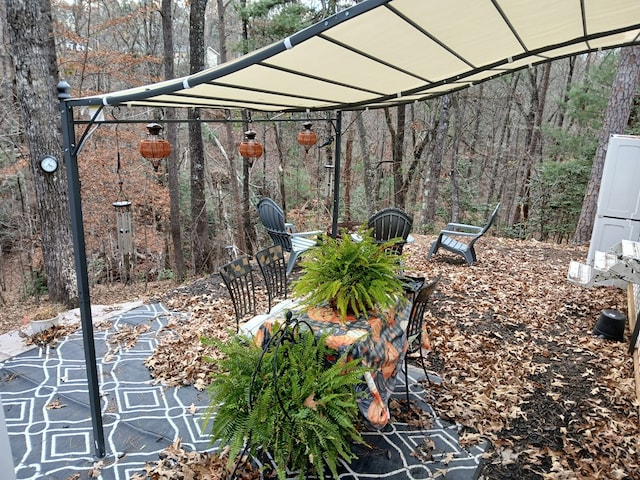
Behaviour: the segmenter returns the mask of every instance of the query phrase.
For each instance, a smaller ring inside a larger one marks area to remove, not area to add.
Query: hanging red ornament
[[[304,129],[298,133],[297,138],[298,143],[304,147],[306,153],[313,146],[317,143],[317,134],[313,131],[311,129],[312,124],[309,121],[303,124]]]
[[[171,151],[171,147],[168,141],[164,139],[159,135],[163,127],[156,123],[151,123],[146,125],[148,132],[148,136],[140,142],[139,151],[142,157],[151,162],[155,172],[158,171],[161,160],[168,157]]]
[[[257,134],[254,130],[249,130],[244,133],[245,137],[244,140],[240,143],[239,148],[239,152],[244,158],[248,158],[252,164],[254,160],[262,156],[263,150],[262,144],[258,141],[255,138]]]

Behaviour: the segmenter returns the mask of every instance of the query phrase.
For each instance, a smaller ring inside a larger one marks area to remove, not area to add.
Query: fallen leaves
[[[129,479],[134,480],[142,480],[146,479],[157,480],[171,480],[175,479],[192,480],[198,479],[217,480],[226,480],[230,474],[226,467],[228,458],[215,453],[188,451],[182,448],[181,440],[179,437],[174,443],[161,452],[159,460],[145,464],[145,474],[136,474]]]
[[[53,401],[46,405],[46,409],[49,410],[56,409],[60,409],[66,407],[66,405],[61,403],[60,399],[59,398],[55,398],[57,399]]]
[[[197,390],[204,390],[209,382],[209,375],[215,368],[215,363],[205,362],[205,356],[214,359],[219,358],[219,353],[201,342],[201,337],[216,338],[225,340],[235,333],[236,327],[235,313],[227,291],[218,275],[205,278],[167,293],[161,300],[168,308],[176,313],[158,335],[159,343],[155,351],[145,362],[156,382],[169,386],[193,385]],[[257,288],[257,311],[267,311],[266,293]]]
[[[41,331],[31,335],[29,335],[20,330],[19,333],[26,345],[35,345],[41,348],[48,347],[55,348],[59,339],[63,338],[76,331],[80,324],[76,322],[75,323],[56,325],[50,328]]]
[[[502,239],[486,240],[495,246],[489,251],[478,245],[479,262],[471,267],[440,254],[430,262],[425,261],[426,250],[419,241],[409,247],[412,256],[406,261],[407,269],[430,278],[442,274],[439,290],[433,295],[428,324],[433,350],[429,355],[433,370],[443,378],[442,384],[430,391],[438,415],[467,427],[461,442],[490,440],[493,446],[480,479],[541,479],[640,478],[637,436],[640,427],[634,390],[633,367],[626,344],[596,338],[590,333],[601,311],[609,307],[626,313],[625,291],[611,287],[588,289],[569,284],[565,278],[569,260],[586,258],[586,248]]]

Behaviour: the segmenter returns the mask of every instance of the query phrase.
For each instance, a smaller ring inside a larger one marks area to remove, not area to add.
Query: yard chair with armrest
[[[292,224],[286,224],[283,210],[272,199],[264,197],[260,200],[257,205],[258,214],[261,222],[269,234],[274,244],[281,245],[284,252],[288,252],[289,256],[286,273],[290,274],[294,266],[299,255],[316,245],[318,235],[324,233],[320,231],[296,232]]]
[[[271,311],[274,299],[279,298],[286,299],[288,291],[286,266],[283,250],[281,245],[274,245],[261,250],[256,253],[256,259],[264,280],[268,297],[268,310]]]
[[[255,333],[264,320],[268,315],[256,315],[256,303],[255,286],[253,272],[253,268],[249,260],[248,256],[244,255],[218,268],[219,272],[229,292],[234,308],[236,319],[236,332]],[[242,326],[240,325],[243,320],[248,320]]]
[[[497,215],[501,203],[498,203],[493,212],[484,226],[477,226],[465,224],[449,223],[439,234],[437,239],[433,242],[427,255],[427,260],[441,248],[456,254],[463,256],[467,264],[470,265],[477,261],[477,258],[474,246],[475,242],[486,233],[493,223]]]
[[[367,228],[372,230],[373,236],[376,242],[381,243],[397,238],[401,240],[393,248],[393,253],[400,255],[412,229],[413,219],[402,208],[390,207],[379,210],[368,219]]]
[[[404,360],[405,384],[407,407],[409,404],[409,390],[408,357],[414,354],[418,354],[417,358],[419,361],[429,385],[432,385],[426,368],[423,353],[424,316],[429,299],[432,294],[435,290],[442,276],[438,277],[426,284],[419,290],[414,299],[409,320],[405,328],[408,344],[408,348]]]

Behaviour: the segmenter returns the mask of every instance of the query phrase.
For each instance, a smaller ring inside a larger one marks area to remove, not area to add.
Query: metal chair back
[[[409,320],[406,329],[406,334],[408,341],[408,348],[405,357],[405,383],[407,406],[409,403],[408,371],[408,356],[418,352],[418,359],[426,377],[430,384],[430,380],[426,368],[424,358],[422,353],[424,320],[424,316],[430,297],[436,289],[441,277],[439,276],[422,287],[415,296],[413,303]]]
[[[237,331],[239,331],[240,321],[245,318],[256,314],[256,307],[255,286],[252,267],[247,256],[244,255],[220,267],[219,272],[228,290],[235,310]]]
[[[276,298],[287,298],[287,264],[285,261],[283,250],[281,245],[274,245],[261,250],[256,253],[256,259],[264,280],[268,297],[268,311],[271,311],[273,300]]]

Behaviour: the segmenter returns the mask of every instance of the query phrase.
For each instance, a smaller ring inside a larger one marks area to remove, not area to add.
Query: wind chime
[[[324,164],[326,181],[325,190],[325,195],[328,199],[332,195],[333,189],[333,177],[335,166],[332,164]]]
[[[130,283],[133,258],[133,237],[131,217],[131,202],[127,199],[123,189],[123,181],[121,177],[121,160],[116,130],[117,157],[116,172],[118,179],[119,191],[117,200],[112,204],[115,210],[116,217],[117,239],[117,244],[120,255],[121,277],[122,281],[126,284]]]

